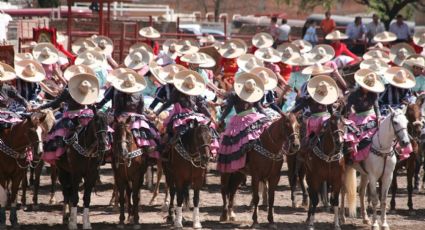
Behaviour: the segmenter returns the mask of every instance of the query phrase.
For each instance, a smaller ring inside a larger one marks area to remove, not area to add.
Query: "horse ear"
[[[194,118],[193,123],[194,127],[198,127],[199,125],[199,123],[196,118],[195,120]]]
[[[391,114],[394,114],[395,111],[394,110],[391,106],[388,106],[389,110]]]
[[[407,110],[407,106],[403,106],[402,109],[403,114],[406,114]]]
[[[92,110],[94,114],[97,114],[97,109],[95,105],[89,105],[88,107]]]
[[[130,117],[132,116],[128,116],[128,118],[126,120],[126,124],[130,124],[132,118]]]

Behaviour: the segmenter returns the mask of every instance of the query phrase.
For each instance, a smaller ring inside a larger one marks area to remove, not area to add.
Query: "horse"
[[[284,115],[279,119],[273,122],[268,128],[264,130],[259,139],[255,144],[253,148],[247,151],[247,164],[244,170],[233,173],[223,173],[221,176],[221,191],[223,203],[223,207],[220,221],[235,221],[235,215],[233,211],[234,198],[237,188],[245,177],[242,172],[244,171],[252,176],[252,180],[251,184],[252,188],[254,209],[252,217],[254,228],[258,227],[258,221],[259,185],[260,181],[268,184],[268,220],[271,228],[277,229],[277,225],[274,222],[273,214],[274,204],[274,194],[280,179],[280,173],[283,163],[284,154],[293,153],[299,150],[300,145],[299,136],[299,125],[294,114],[290,113]]]
[[[389,115],[383,119],[376,134],[372,138],[370,153],[364,161],[347,167],[346,174],[351,176],[352,179],[345,180],[345,188],[350,191],[356,191],[357,187],[355,176],[355,170],[361,173],[360,191],[359,189],[360,197],[361,213],[364,224],[372,225],[372,229],[379,229],[377,218],[377,212],[378,196],[376,184],[380,178],[381,184],[381,229],[389,230],[389,226],[386,217],[386,205],[389,187],[390,187],[397,159],[394,150],[394,141],[397,140],[401,147],[407,146],[410,142],[408,131],[408,121],[405,115],[407,108],[399,109],[395,109],[389,108]],[[371,223],[367,214],[365,206],[365,199],[366,187],[368,184],[372,199],[373,213],[373,218]],[[356,196],[349,196],[348,203],[349,213],[356,213]],[[344,212],[341,219],[345,221]],[[344,207],[344,199],[342,199],[342,207]]]
[[[182,205],[185,199],[188,199],[188,190],[190,185],[193,190],[193,203],[194,207],[193,212],[193,228],[198,229],[202,227],[199,215],[199,210],[200,190],[204,183],[204,179],[211,153],[210,147],[212,140],[212,135],[209,124],[200,124],[196,119],[189,122],[189,128],[184,134],[180,136],[176,144],[171,148],[169,156],[168,162],[164,162],[164,170],[170,194],[169,219],[173,218],[174,200],[175,193],[177,193],[177,203],[176,214],[174,220],[174,226],[177,228],[182,228]]]
[[[135,229],[140,229],[139,220],[139,211],[138,206],[140,199],[140,189],[142,185],[143,176],[147,169],[147,160],[142,150],[138,148],[131,130],[130,123],[130,117],[125,121],[117,121],[114,127],[114,140],[112,164],[114,175],[115,183],[118,190],[120,209],[119,223],[118,228],[124,228],[124,223],[125,217],[124,213],[125,205],[125,195],[128,198],[127,203],[129,219],[129,222],[133,224]],[[131,205],[131,197],[133,202]]]
[[[78,200],[79,184],[84,178],[84,192],[83,199],[84,203],[83,220],[83,229],[91,229],[91,225],[89,219],[89,209],[92,190],[98,178],[99,169],[99,165],[103,157],[104,153],[108,148],[108,140],[107,133],[108,129],[107,120],[107,115],[101,111],[97,112],[95,108],[93,108],[94,115],[91,121],[85,127],[76,129],[73,135],[64,140],[66,144],[66,148],[65,153],[55,162],[58,169],[59,180],[61,185],[64,199],[63,212],[63,222],[65,225],[68,221],[68,228],[71,230],[77,229],[77,208]],[[70,210],[69,218],[66,212],[68,206]]]
[[[409,215],[415,215],[415,212],[413,208],[412,196],[413,192],[413,180],[416,168],[417,161],[420,157],[420,151],[419,144],[421,143],[420,136],[423,126],[421,113],[419,104],[411,104],[407,106],[406,117],[409,122],[408,127],[408,131],[413,149],[413,151],[409,158],[402,161],[397,162],[396,167],[393,173],[393,179],[391,184],[391,190],[392,196],[390,204],[390,212],[395,212],[396,203],[395,198],[397,191],[397,173],[399,169],[403,166],[405,166],[407,170],[407,174],[406,175],[407,181],[408,201],[407,205],[409,209]]]
[[[302,162],[297,153],[293,154],[290,154],[286,156],[287,161],[288,173],[288,180],[290,185],[292,206],[294,209],[297,206],[296,201],[295,192],[296,194],[297,183],[299,183],[302,193],[302,202],[301,206],[303,207],[307,207],[308,205],[308,195],[306,187],[305,178],[306,174],[305,169]]]
[[[6,193],[9,183],[11,183],[10,200],[11,204],[10,213],[10,221],[13,228],[19,227],[17,213],[17,198],[18,190],[22,180],[24,179],[28,167],[32,167],[33,163],[40,160],[40,156],[43,151],[42,136],[43,129],[42,126],[46,119],[46,112],[39,112],[26,116],[24,120],[14,125],[10,128],[2,130],[0,133],[0,153],[0,198],[1,202],[0,213],[0,228],[6,228],[6,209],[7,197]],[[6,196],[6,201],[3,202],[4,196]],[[33,158],[31,160],[31,153]]]
[[[316,209],[319,201],[319,194],[321,191],[323,182],[327,182],[327,185],[331,186],[331,197],[330,202],[334,210],[334,229],[340,229],[339,218],[339,194],[343,184],[343,177],[345,169],[345,164],[342,152],[344,129],[344,123],[341,114],[338,112],[334,112],[328,120],[323,125],[321,132],[311,142],[305,149],[301,150],[305,162],[304,166],[306,171],[306,179],[308,186],[308,192],[310,201],[307,220],[308,229],[313,230],[314,226]]]

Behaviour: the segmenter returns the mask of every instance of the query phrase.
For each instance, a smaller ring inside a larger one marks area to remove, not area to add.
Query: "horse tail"
[[[356,172],[354,168],[350,167],[346,167],[345,176],[345,189],[347,197],[347,201],[349,213],[349,217],[355,218],[356,216],[356,211],[357,205],[356,207],[357,201],[356,202],[357,192],[357,183]]]
[[[1,184],[0,187],[0,207],[6,207],[7,201],[7,193],[5,189]]]

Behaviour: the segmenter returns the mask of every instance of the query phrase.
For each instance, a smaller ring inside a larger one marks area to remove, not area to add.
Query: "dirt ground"
[[[230,223],[219,223],[222,202],[220,192],[219,177],[214,164],[211,164],[208,176],[208,185],[201,193],[200,209],[202,222],[204,229],[249,229],[251,224],[251,211],[248,206],[251,199],[250,188],[241,188],[237,195],[236,213],[238,221]],[[39,198],[40,206],[38,211],[28,211],[19,210],[18,215],[21,229],[66,229],[67,227],[62,225],[61,204],[48,205],[50,177],[44,173],[41,182],[41,189]],[[90,218],[93,229],[115,229],[118,222],[118,212],[108,205],[112,192],[113,179],[111,167],[108,165],[101,168],[101,179],[103,184],[96,187],[97,193],[92,195],[91,214]],[[409,216],[407,209],[407,195],[405,173],[398,178],[399,184],[399,189],[397,197],[397,214],[388,214],[388,221],[392,229],[424,229],[425,223],[425,194],[415,194],[413,200],[417,215]],[[275,220],[278,224],[278,229],[306,229],[305,221],[307,214],[303,208],[291,208],[290,195],[285,163],[275,201]],[[164,195],[163,191],[158,197],[155,204],[149,207],[148,203],[152,194],[145,188],[141,192],[141,206],[140,211],[141,229],[170,229],[172,226],[165,223],[166,213],[161,211],[161,206]],[[316,229],[332,229],[333,214],[324,212],[322,208],[316,216]],[[348,219],[346,224],[342,225],[342,229],[370,229],[362,223],[361,219]],[[267,229],[267,213],[260,209],[259,220],[263,229]],[[190,228],[191,224],[192,212],[185,212],[184,216],[189,222],[185,223],[185,227]],[[82,216],[82,209],[79,209],[78,223],[81,230]],[[57,191],[56,196],[57,202],[62,200],[61,191]],[[28,203],[32,201],[32,191],[27,194]],[[297,196],[298,202],[301,203],[301,197]],[[126,228],[132,229],[130,225]]]

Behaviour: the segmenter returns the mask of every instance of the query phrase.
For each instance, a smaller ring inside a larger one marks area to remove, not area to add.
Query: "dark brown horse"
[[[147,158],[143,154],[142,150],[138,148],[137,144],[131,131],[130,122],[131,117],[126,121],[117,121],[114,127],[114,140],[112,164],[114,172],[115,183],[117,187],[120,207],[119,228],[123,228],[124,226],[125,214],[124,213],[126,196],[128,197],[127,201],[127,205],[129,218],[129,222],[134,225],[134,228],[139,228],[139,211],[138,206],[140,199],[140,189],[142,185],[143,177],[147,169]]]
[[[77,229],[77,206],[79,198],[78,193],[79,185],[82,179],[84,179],[84,192],[83,199],[84,203],[83,224],[83,229],[91,229],[91,225],[89,219],[89,209],[92,190],[98,178],[99,169],[99,165],[107,148],[108,144],[107,132],[108,128],[107,123],[107,118],[106,113],[94,111],[94,117],[85,128],[77,128],[72,136],[67,138],[66,142],[67,144],[65,153],[55,162],[58,168],[59,180],[61,184],[64,200],[63,219],[64,223],[68,222],[68,229]],[[69,222],[66,213],[68,204],[70,208]]]
[[[307,208],[308,204],[308,195],[305,182],[305,174],[306,176],[305,167],[302,165],[304,164],[299,158],[299,156],[296,152],[295,154],[291,154],[286,157],[287,161],[288,173],[288,179],[291,190],[291,195],[292,207],[297,208],[295,192],[296,193],[297,184],[299,184],[302,192],[302,202],[301,206]]]
[[[393,173],[393,177],[391,189],[392,195],[391,204],[390,202],[391,207],[390,211],[395,212],[396,203],[395,198],[397,191],[397,173],[400,168],[404,166],[407,170],[406,177],[407,181],[408,201],[409,215],[415,215],[415,212],[413,208],[412,193],[413,195],[413,179],[415,172],[417,161],[420,157],[420,147],[419,149],[420,140],[419,140],[423,126],[421,113],[420,109],[420,105],[416,104],[411,104],[407,107],[406,116],[409,122],[408,127],[408,132],[410,136],[410,140],[413,148],[413,152],[411,154],[409,158],[402,161],[397,162],[396,167]]]
[[[13,228],[19,227],[17,215],[17,195],[19,187],[27,171],[27,168],[31,166],[32,162],[28,162],[28,156],[29,152],[32,152],[33,158],[34,161],[38,161],[43,150],[42,141],[42,124],[46,118],[46,113],[34,113],[19,123],[14,125],[10,128],[2,130],[0,134],[1,141],[0,160],[0,192],[1,192],[0,196],[4,198],[5,196],[4,192],[6,191],[9,184],[11,185],[10,198],[11,205],[10,214],[10,220],[11,224]],[[3,198],[0,209],[0,228],[5,228],[6,224],[6,216],[5,209],[6,203]]]
[[[300,145],[299,136],[299,126],[295,114],[284,115],[279,119],[272,123],[261,135],[257,144],[255,144],[253,149],[247,152],[247,164],[245,169],[243,170],[252,176],[252,184],[254,211],[252,216],[254,229],[258,224],[258,219],[259,187],[259,183],[263,182],[268,184],[268,220],[271,228],[277,229],[277,225],[274,222],[273,214],[274,202],[274,194],[280,179],[280,174],[283,163],[284,154],[293,153],[299,150]],[[240,172],[234,173],[225,173],[221,175],[221,190],[223,202],[223,209],[220,221],[235,220],[235,215],[233,211],[234,199],[236,191],[245,176]]]
[[[314,230],[314,221],[316,209],[319,201],[319,194],[322,188],[322,183],[327,181],[327,185],[331,187],[331,197],[330,202],[334,209],[335,216],[334,221],[334,229],[340,229],[339,218],[339,196],[341,189],[343,186],[343,178],[345,170],[345,164],[342,153],[344,129],[344,124],[341,116],[338,112],[334,112],[330,118],[323,124],[323,127],[317,141],[312,140],[314,144],[307,146],[302,152],[305,161],[306,177],[310,201],[307,222],[309,230]]]

